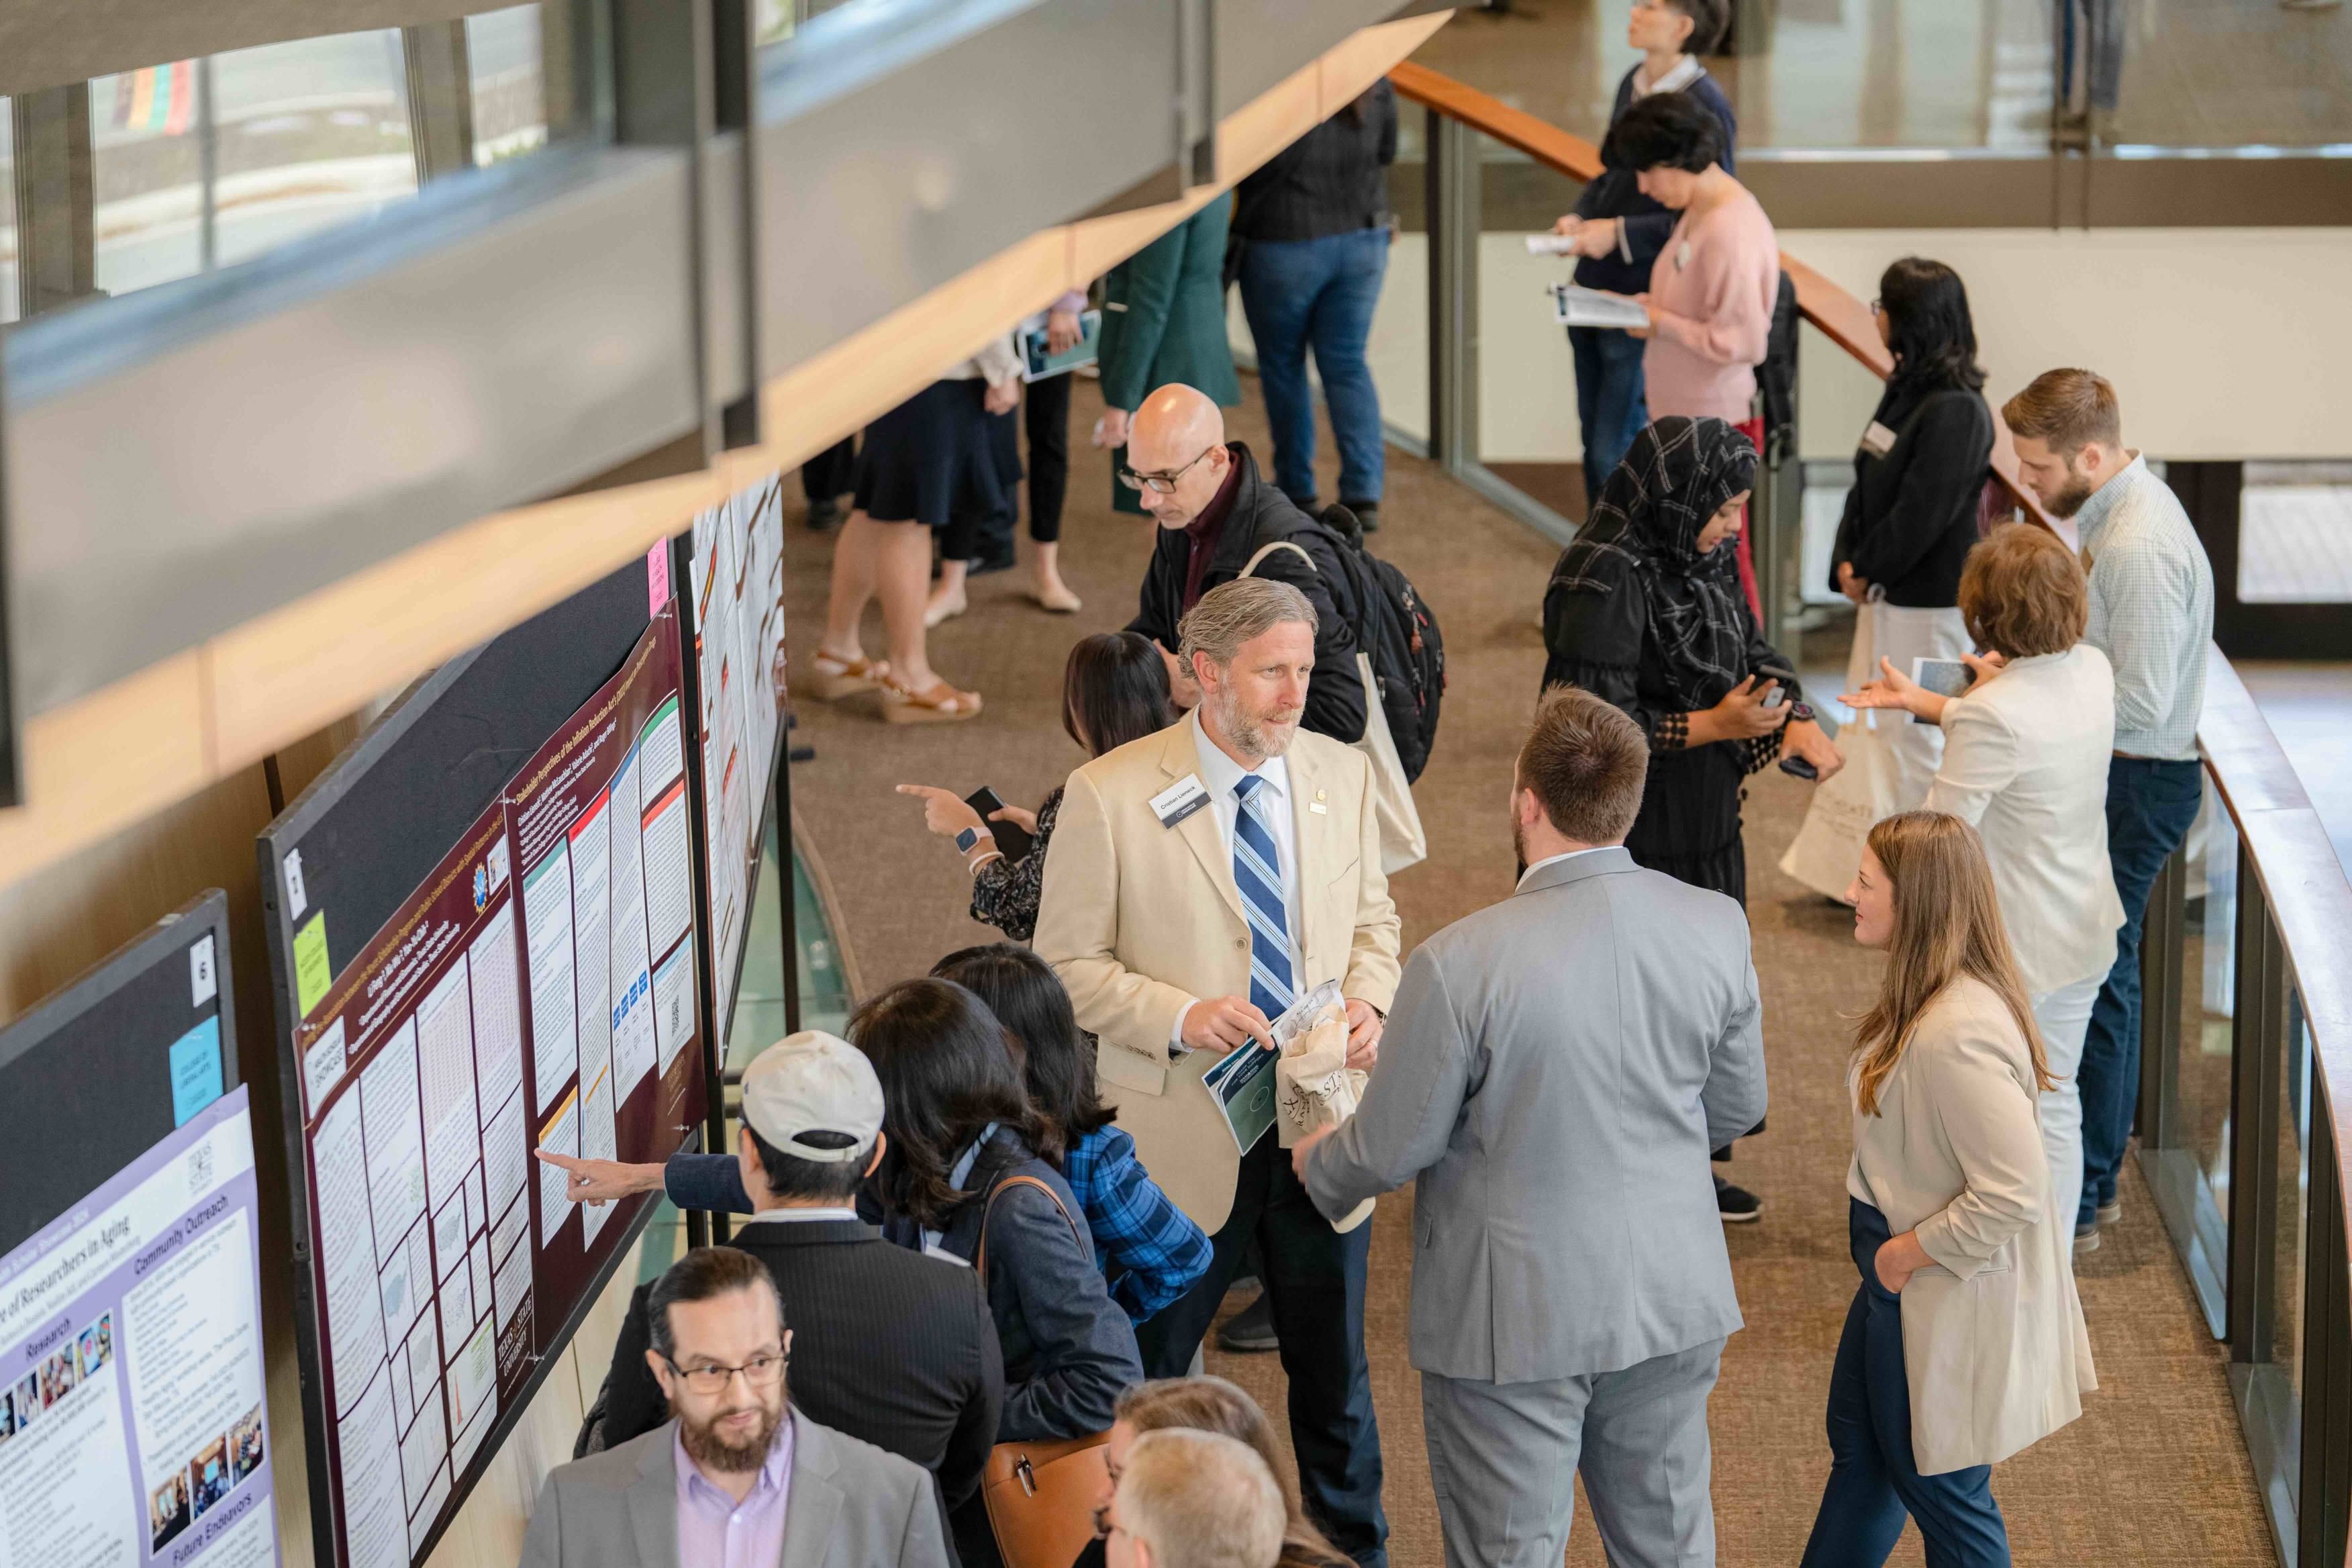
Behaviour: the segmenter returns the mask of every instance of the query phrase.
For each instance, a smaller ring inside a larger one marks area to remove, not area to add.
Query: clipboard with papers
[[[1571,283],[1554,283],[1546,288],[1553,299],[1555,321],[1565,325],[1620,329],[1646,329],[1650,323],[1647,310],[1628,296],[1586,288]]]

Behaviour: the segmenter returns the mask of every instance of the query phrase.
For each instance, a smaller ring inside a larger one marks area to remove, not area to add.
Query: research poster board
[[[655,1200],[582,1207],[530,1156],[535,1146],[651,1162],[694,1143],[707,1104],[683,746],[677,604],[665,597],[669,544],[614,597],[609,583],[512,633],[554,658],[635,626],[625,652],[551,721],[539,663],[499,644],[416,688],[274,826],[261,846],[290,1095],[299,1268],[296,1289],[319,1561],[364,1568],[402,1568],[426,1556],[638,1233]],[[421,872],[403,821],[407,797],[374,787],[378,773],[430,784],[435,757],[459,770],[488,752],[509,770],[453,833],[446,797],[417,805],[446,839]],[[315,993],[301,979],[310,921],[380,906],[387,861],[415,880],[373,932],[350,947]]]
[[[696,517],[688,536],[699,742],[713,994],[714,1039],[722,1054],[729,1038],[768,817],[780,729],[777,665],[783,647],[781,476],[773,474]]]
[[[9,1198],[0,1251],[0,1561],[13,1568],[271,1568],[278,1559],[259,1303],[259,1233],[252,1129],[246,1089],[236,1082],[223,896],[214,891],[169,919],[0,1034],[0,1090],[39,1135],[17,1137],[0,1171]],[[19,1165],[46,1167],[34,1180]]]

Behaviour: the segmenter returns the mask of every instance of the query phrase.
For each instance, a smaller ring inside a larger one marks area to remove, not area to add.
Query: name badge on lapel
[[[1315,793],[1315,797],[1308,809],[1314,814],[1320,816],[1328,815],[1326,801],[1326,792],[1318,788]]]
[[[1171,828],[1209,803],[1209,795],[1195,773],[1187,775],[1151,798],[1149,805],[1164,828]]]
[[[1885,457],[1891,451],[1896,441],[1896,433],[1874,418],[1867,426],[1861,438],[1860,447],[1875,457]]]

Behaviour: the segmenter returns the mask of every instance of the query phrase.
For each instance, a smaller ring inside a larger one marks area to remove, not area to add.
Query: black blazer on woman
[[[1955,605],[1962,563],[1978,538],[1978,511],[1994,440],[1991,411],[1979,393],[1956,388],[1916,389],[1891,383],[1874,414],[1875,422],[1896,434],[1894,446],[1883,458],[1858,447],[1856,482],[1848,495],[1832,560],[1831,587],[1838,589],[1836,563],[1850,561],[1857,576],[1884,590],[1886,602],[1900,607],[1947,608]]]

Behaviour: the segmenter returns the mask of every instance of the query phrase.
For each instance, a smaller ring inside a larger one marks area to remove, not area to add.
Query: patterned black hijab
[[[1690,712],[1710,708],[1745,677],[1750,619],[1736,572],[1736,546],[1728,540],[1702,555],[1696,549],[1697,537],[1714,513],[1732,496],[1752,487],[1759,454],[1744,434],[1721,419],[1667,416],[1641,431],[1624,460],[1609,478],[1591,516],[1554,567],[1553,584],[1571,591],[1609,592],[1620,574],[1595,570],[1604,555],[1630,563],[1664,662],[1662,677],[1678,706]]]

